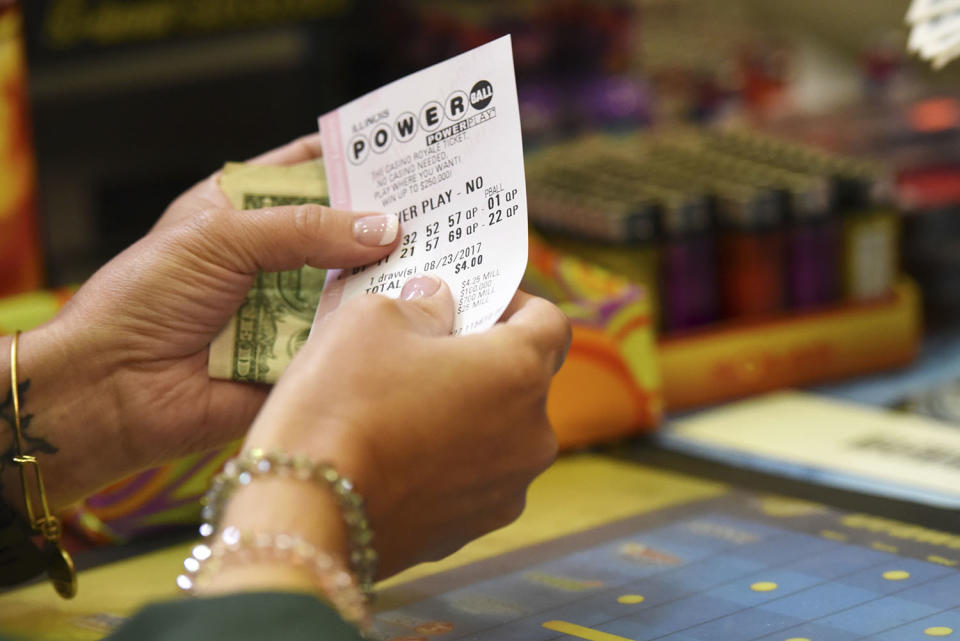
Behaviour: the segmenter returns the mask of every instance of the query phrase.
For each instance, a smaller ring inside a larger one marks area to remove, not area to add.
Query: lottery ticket
[[[444,279],[452,289],[456,303],[455,334],[479,332],[493,326],[511,300],[521,280],[527,262],[527,210],[520,123],[510,36],[506,36],[382,87],[319,118],[331,207],[359,211],[381,211],[398,216],[401,240],[395,251],[373,265],[329,273],[316,318],[320,318],[351,298],[369,293],[398,297],[406,279],[428,273]]]

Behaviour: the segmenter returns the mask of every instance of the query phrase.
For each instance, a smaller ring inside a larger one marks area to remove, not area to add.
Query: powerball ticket
[[[319,118],[331,207],[347,210],[382,211],[399,217],[401,240],[395,251],[372,266],[330,271],[317,312],[318,319],[353,297],[375,293],[397,298],[405,281],[414,275],[430,273],[448,282],[456,302],[455,334],[475,333],[489,328],[499,319],[518,288],[527,263],[527,211],[520,123],[510,35],[503,37],[386,85]]]

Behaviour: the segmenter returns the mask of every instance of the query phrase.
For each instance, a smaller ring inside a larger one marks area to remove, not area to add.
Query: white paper
[[[380,211],[399,216],[401,243],[392,254],[375,265],[330,273],[317,312],[318,319],[353,297],[374,293],[397,298],[405,281],[414,275],[430,273],[447,281],[457,304],[454,334],[485,331],[497,321],[516,292],[527,262],[527,210],[520,124],[510,36],[506,36],[380,88],[319,118],[332,207],[357,211]]]
[[[928,418],[872,408],[797,392],[780,392],[732,404],[673,422],[661,436],[667,446],[706,457],[840,487],[952,508],[960,508],[960,429]]]
[[[960,0],[914,0],[907,14],[907,20],[912,26],[907,45],[908,51],[917,53],[923,58],[932,62],[935,69],[942,67],[960,54]]]
[[[911,51],[919,51],[922,57],[929,58],[937,56],[943,50],[955,43],[960,35],[960,10],[955,10],[927,21],[920,23],[913,28],[908,45],[914,45]]]
[[[938,52],[931,60],[932,67],[936,70],[941,69],[957,57],[960,56],[960,39],[956,39],[953,43],[943,50]]]
[[[909,35],[907,46],[908,52],[919,52],[936,40],[939,34],[941,25],[941,19],[937,17],[932,19],[919,22],[913,26]]]
[[[938,15],[955,9],[960,8],[960,0],[914,0],[908,10],[906,17],[907,22],[913,24],[932,18]]]

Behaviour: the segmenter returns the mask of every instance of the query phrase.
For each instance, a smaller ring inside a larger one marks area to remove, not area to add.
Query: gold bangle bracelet
[[[44,553],[47,559],[47,572],[56,591],[64,598],[72,598],[77,593],[77,581],[75,567],[69,554],[62,546],[60,541],[62,529],[59,520],[50,512],[43,479],[38,459],[33,455],[25,454],[20,411],[18,369],[18,349],[20,330],[14,333],[10,349],[10,371],[11,395],[13,404],[15,455],[12,461],[18,465],[27,518],[30,526],[36,534],[42,535],[45,540]],[[28,467],[33,467],[42,515],[36,516],[29,488]]]

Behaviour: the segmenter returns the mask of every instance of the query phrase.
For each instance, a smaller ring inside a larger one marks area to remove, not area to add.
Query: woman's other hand
[[[33,415],[27,432],[37,446],[52,504],[58,508],[130,473],[185,454],[206,450],[242,437],[268,394],[268,387],[211,379],[208,375],[209,344],[236,311],[259,271],[296,269],[306,264],[318,267],[347,267],[368,264],[390,253],[396,240],[377,231],[394,229],[383,215],[343,212],[316,205],[276,207],[239,212],[232,209],[213,175],[178,198],[149,233],[98,271],[51,323],[21,336],[19,376],[31,384],[21,400],[23,414]],[[268,164],[292,164],[320,156],[319,138],[311,135],[251,161]],[[9,338],[0,342],[4,357],[0,372],[9,378],[6,362]],[[6,493],[19,484],[9,481]],[[4,480],[14,471],[8,465]],[[11,432],[4,430],[8,445]]]
[[[331,462],[353,481],[366,500],[381,559],[381,576],[387,576],[415,563],[443,557],[475,537],[512,521],[523,510],[528,483],[554,460],[557,443],[546,416],[545,403],[550,382],[570,345],[570,323],[553,304],[519,292],[501,321],[486,333],[451,337],[455,306],[446,283],[426,275],[408,282],[399,301],[373,295],[352,300],[324,320],[282,376],[247,437],[245,448],[285,451]],[[316,490],[294,482],[272,484],[255,483],[237,493],[223,522],[245,529],[266,528],[297,533],[320,543],[330,541],[330,506],[318,506]],[[332,523],[338,528],[335,508]]]

